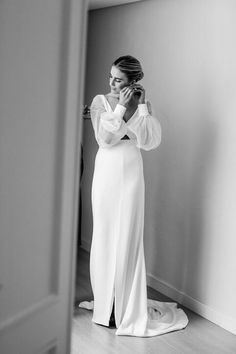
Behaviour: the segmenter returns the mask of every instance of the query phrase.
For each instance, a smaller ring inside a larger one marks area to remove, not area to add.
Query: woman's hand
[[[133,94],[133,90],[132,90],[131,86],[127,86],[122,89],[121,89],[120,93],[119,102],[117,102],[125,107],[127,107],[129,103],[129,102],[131,99]]]
[[[138,100],[138,104],[142,104],[145,103],[145,90],[142,85],[138,84],[133,84],[131,87],[134,95],[134,99],[135,98]],[[138,93],[137,95],[134,93]]]
[[[137,104],[141,104],[145,103],[145,90],[142,85],[138,84],[132,84],[134,85],[127,86],[123,88],[120,92],[119,102],[118,103],[126,107],[127,107],[129,103],[132,98],[137,101]]]

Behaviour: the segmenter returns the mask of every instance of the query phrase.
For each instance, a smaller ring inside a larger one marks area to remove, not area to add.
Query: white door
[[[76,241],[81,120],[80,110],[82,106],[84,51],[86,12],[84,1],[70,0],[52,0],[48,1],[30,0],[0,0],[0,354],[23,354],[46,353],[70,354],[71,323],[73,306],[76,248]]]

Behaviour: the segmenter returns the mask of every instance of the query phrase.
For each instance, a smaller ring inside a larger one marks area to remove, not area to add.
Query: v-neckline
[[[106,96],[104,94],[103,96],[108,104],[110,108],[112,111],[113,113],[113,110],[110,103],[109,102]],[[138,106],[137,109],[135,111],[126,123],[130,121],[136,113],[138,109]]]
[[[103,96],[108,104],[111,110],[113,111],[113,110],[110,103],[109,102],[106,96],[107,95],[103,95]]]

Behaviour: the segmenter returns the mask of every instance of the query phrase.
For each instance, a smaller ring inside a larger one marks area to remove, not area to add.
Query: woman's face
[[[122,88],[129,85],[129,81],[125,73],[121,72],[116,66],[112,66],[111,69],[109,77],[109,84],[111,89],[111,93],[114,93],[119,94]]]

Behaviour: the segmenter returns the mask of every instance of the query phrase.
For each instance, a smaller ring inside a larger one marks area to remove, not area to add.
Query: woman
[[[174,303],[163,303],[152,300],[147,300],[146,277],[143,242],[144,212],[144,187],[143,164],[140,149],[149,150],[157,148],[161,141],[161,128],[158,120],[152,116],[151,105],[145,98],[145,89],[138,83],[144,76],[140,63],[137,59],[131,56],[121,56],[112,65],[110,75],[110,92],[106,95],[96,95],[91,105],[91,118],[95,135],[99,147],[96,157],[92,188],[93,230],[93,234],[90,257],[90,272],[94,301],[81,303],[80,307],[93,309],[93,322],[107,326],[111,323],[111,315],[113,311],[117,335],[144,336],[152,336],[184,328],[187,324],[188,320],[184,312]]]

